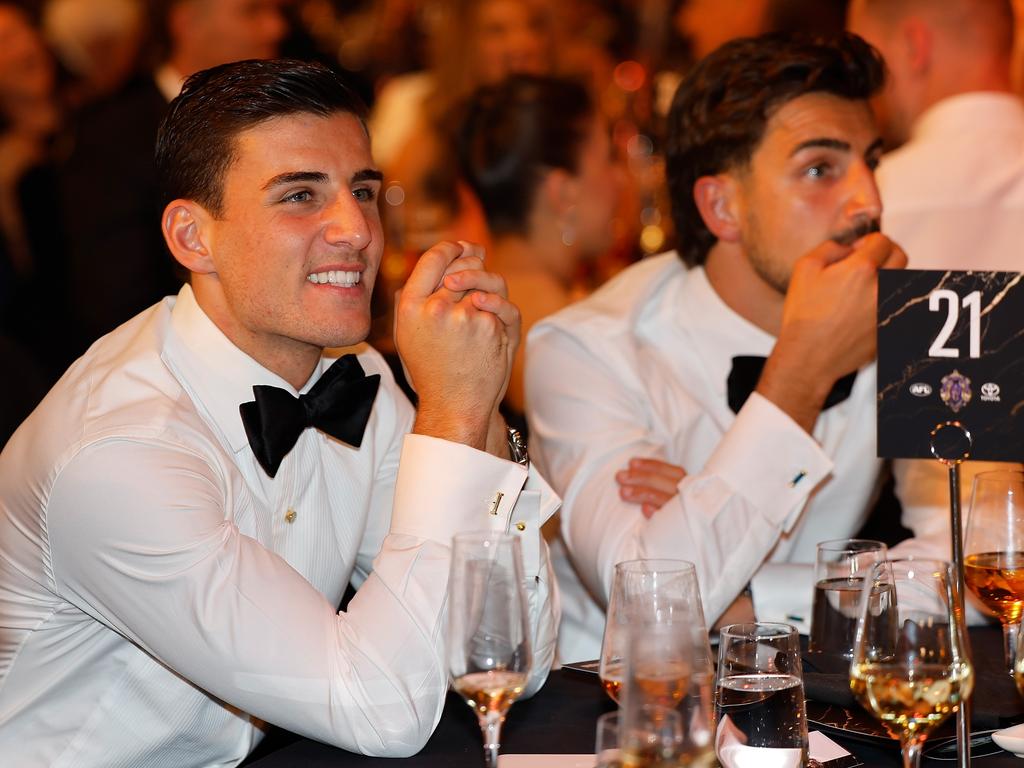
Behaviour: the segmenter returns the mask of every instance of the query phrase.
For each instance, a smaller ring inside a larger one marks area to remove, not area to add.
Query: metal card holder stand
[[[949,477],[951,521],[952,557],[954,575],[953,592],[953,608],[955,619],[965,628],[964,599],[965,590],[962,518],[961,514],[960,465],[969,457],[973,442],[970,432],[958,421],[949,421],[938,424],[930,434],[930,449],[933,456],[948,469]],[[957,714],[957,765],[961,768],[970,768],[970,701],[966,698],[961,700]]]

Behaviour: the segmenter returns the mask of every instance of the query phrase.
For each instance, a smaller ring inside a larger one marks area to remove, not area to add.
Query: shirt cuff
[[[728,485],[762,513],[767,520],[788,530],[795,522],[809,494],[832,471],[833,463],[814,439],[773,403],[755,392],[748,399],[706,464],[705,471],[722,478]]]
[[[536,521],[539,517],[541,492],[534,492],[535,500],[526,506],[533,508],[533,516],[520,520],[513,512],[528,475],[526,467],[458,443],[422,435],[408,434],[404,439],[396,485],[390,533],[431,540],[450,547],[453,534],[485,530],[516,531],[515,522],[524,522],[539,535]]]
[[[756,573],[750,583],[755,615],[758,621],[787,623],[796,627],[801,634],[809,634],[814,585],[814,565],[803,563],[765,563]]]

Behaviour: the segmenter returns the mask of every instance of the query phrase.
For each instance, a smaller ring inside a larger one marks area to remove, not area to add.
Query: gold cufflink
[[[504,494],[500,491],[496,493],[495,497],[492,501],[489,510],[489,514],[497,516],[499,507]]]

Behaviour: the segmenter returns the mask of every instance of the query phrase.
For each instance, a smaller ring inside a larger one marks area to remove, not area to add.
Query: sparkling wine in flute
[[[947,718],[961,702],[963,695],[970,693],[973,673],[969,665],[921,664],[912,668],[899,664],[875,663],[853,664],[851,671],[851,688],[864,707],[875,714],[893,738],[901,738],[908,734],[924,737]]]
[[[797,676],[783,674],[751,674],[725,677],[719,680],[716,708],[719,723],[718,738],[718,756],[726,767],[753,764],[783,768],[795,768],[806,764],[807,758],[803,734],[806,733],[802,682]]]
[[[492,711],[503,715],[521,694],[527,682],[527,677],[525,673],[497,670],[488,670],[463,675],[454,680],[455,689],[479,715],[485,716]]]
[[[967,587],[1006,624],[1015,624],[1021,621],[1024,604],[1024,552],[1014,551],[1010,552],[990,552],[971,554],[966,557],[964,563],[964,576]]]

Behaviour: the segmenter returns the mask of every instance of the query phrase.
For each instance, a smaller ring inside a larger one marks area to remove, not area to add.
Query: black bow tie
[[[727,396],[729,407],[734,413],[738,412],[754,390],[763,370],[767,358],[759,356],[737,356],[732,358],[732,368],[727,379]],[[825,400],[821,410],[825,410],[845,400],[850,396],[857,373],[853,372],[837,380]]]
[[[294,446],[300,435],[306,428],[314,427],[355,447],[360,446],[380,381],[380,374],[366,376],[356,356],[349,353],[335,361],[307,393],[296,398],[284,389],[266,385],[253,385],[255,400],[240,405],[240,412],[249,442],[258,461],[270,477],[274,477],[283,459]]]

